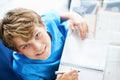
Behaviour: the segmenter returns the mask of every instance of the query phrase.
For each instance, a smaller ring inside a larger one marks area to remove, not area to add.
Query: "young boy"
[[[19,53],[14,52],[13,55],[14,58],[13,65],[14,70],[20,75],[21,75],[24,80],[55,80],[56,78],[55,71],[57,71],[59,66],[61,56],[68,29],[69,24],[67,23],[69,22],[74,33],[75,31],[76,33],[76,26],[77,26],[80,32],[82,40],[83,39],[85,39],[88,29],[87,25],[81,17],[81,16],[77,14],[72,12],[68,12],[59,14],[57,12],[53,11],[50,12],[40,16],[35,12],[31,10],[27,9],[20,8],[18,9],[14,9],[9,11],[2,20],[1,22],[0,31],[1,38],[6,46],[11,49],[18,52]],[[77,70],[72,70],[70,71],[65,73],[57,79],[60,80],[77,80],[78,76],[77,74]],[[66,21],[62,23],[62,20],[66,20],[68,21]]]

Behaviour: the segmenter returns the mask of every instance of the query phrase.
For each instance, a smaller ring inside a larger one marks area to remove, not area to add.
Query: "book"
[[[107,56],[106,64],[104,74],[104,79],[102,80],[120,80],[120,75],[119,77],[120,71],[120,42],[118,43],[119,42],[115,42],[110,44]]]

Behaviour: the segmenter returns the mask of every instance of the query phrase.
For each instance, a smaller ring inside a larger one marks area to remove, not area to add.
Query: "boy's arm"
[[[80,34],[82,39],[85,39],[88,32],[88,26],[87,24],[84,20],[80,15],[74,12],[62,12],[62,13],[60,13],[60,18],[61,18],[61,20],[70,20],[70,25],[73,32],[76,32],[76,29],[78,29],[80,31]],[[77,27],[77,28],[76,28]]]

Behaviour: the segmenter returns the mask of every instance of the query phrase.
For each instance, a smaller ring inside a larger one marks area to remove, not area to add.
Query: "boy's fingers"
[[[76,24],[76,27],[71,21],[70,25],[72,30],[72,32],[76,33],[77,31],[75,30],[79,29],[77,30],[81,33],[79,33],[82,40],[84,40],[86,38],[88,31],[88,26],[85,22]]]
[[[78,29],[80,33],[79,33],[81,38],[84,39],[86,34],[85,28],[84,28],[83,24],[79,24],[78,27]]]
[[[83,23],[82,23],[78,25],[78,30],[79,28],[81,38],[84,39],[86,38],[88,32],[88,28],[87,24]]]
[[[76,74],[77,72],[78,74],[78,70],[70,70],[68,73],[72,75]]]
[[[78,80],[78,71],[77,70],[73,72],[72,76],[72,80]]]
[[[76,27],[71,23],[70,27],[71,25],[71,28],[72,32],[76,33]]]

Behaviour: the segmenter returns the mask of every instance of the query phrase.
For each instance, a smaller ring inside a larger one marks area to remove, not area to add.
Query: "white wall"
[[[12,1],[8,0],[9,1],[6,0],[6,4],[5,1],[3,0],[4,2],[1,2],[5,4],[1,4],[0,7],[0,18],[2,18],[5,13],[9,10],[15,8],[21,8],[19,7],[24,8],[33,9],[34,10],[40,14],[46,12],[50,10],[54,10],[52,9],[59,11],[66,11],[67,9],[67,4],[68,6],[67,1],[69,0],[10,0]]]

